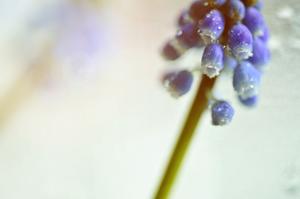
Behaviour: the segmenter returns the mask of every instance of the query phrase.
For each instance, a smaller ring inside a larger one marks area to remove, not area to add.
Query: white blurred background
[[[175,101],[164,90],[159,82],[160,74],[172,64],[166,64],[159,55],[159,50],[163,42],[174,33],[176,16],[182,8],[190,3],[188,0],[108,0],[73,1],[69,0],[0,0],[0,7],[0,199],[142,199],[151,198],[162,173],[194,93]],[[232,91],[230,79],[221,79],[216,88],[218,94],[232,101],[236,109],[236,116],[230,126],[219,128],[211,126],[208,113],[205,115],[191,148],[171,198],[178,199],[195,199],[199,198],[214,199],[296,199],[300,198],[300,82],[300,5],[298,0],[265,0],[264,13],[272,34],[270,45],[272,52],[272,60],[264,77],[259,106],[252,110],[241,107],[235,99]]]

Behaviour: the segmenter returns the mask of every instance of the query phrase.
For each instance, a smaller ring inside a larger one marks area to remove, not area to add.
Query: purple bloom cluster
[[[181,13],[177,22],[178,30],[175,36],[165,44],[162,50],[162,55],[168,60],[175,61],[184,55],[187,50],[194,48],[204,48],[203,54],[201,60],[200,72],[210,78],[214,78],[220,75],[224,69],[233,73],[233,87],[241,104],[250,107],[255,106],[258,99],[258,94],[262,73],[270,59],[270,52],[267,45],[269,37],[269,31],[267,26],[261,13],[262,3],[260,0],[194,0],[188,8]],[[164,83],[173,96],[178,97],[187,93],[191,88],[193,81],[193,72],[188,70],[183,70],[166,74],[163,79]],[[223,100],[215,100],[212,110],[213,125],[223,125],[229,123],[233,116],[234,111],[230,104]]]

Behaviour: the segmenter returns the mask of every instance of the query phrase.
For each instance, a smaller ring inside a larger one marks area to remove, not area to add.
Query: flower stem
[[[208,96],[212,89],[215,83],[215,79],[210,79],[204,75],[201,81],[199,84],[197,92],[183,127],[172,154],[165,172],[154,198],[155,199],[168,199],[172,188],[176,179],[176,177],[181,166],[186,153],[195,132],[198,123],[202,115],[207,108],[208,104]]]

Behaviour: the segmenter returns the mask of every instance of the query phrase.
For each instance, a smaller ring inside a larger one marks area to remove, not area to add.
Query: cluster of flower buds
[[[182,12],[179,17],[177,22],[178,30],[175,36],[165,44],[162,50],[162,54],[165,59],[172,61],[177,60],[184,55],[187,50],[194,48],[204,48],[201,61],[201,66],[197,67],[202,73],[210,78],[214,78],[220,75],[224,69],[233,73],[233,87],[241,104],[250,107],[254,106],[257,102],[258,90],[263,70],[270,59],[270,53],[267,44],[269,37],[269,33],[268,28],[261,13],[262,2],[258,0],[197,0],[191,3],[190,7]],[[174,97],[179,97],[187,93],[191,88],[193,81],[193,76],[196,70],[190,71],[186,69],[181,71],[171,72],[164,75],[163,80],[164,84]],[[224,125],[229,123],[234,115],[234,111],[230,104],[223,100],[214,100],[212,107],[212,119],[214,125]]]

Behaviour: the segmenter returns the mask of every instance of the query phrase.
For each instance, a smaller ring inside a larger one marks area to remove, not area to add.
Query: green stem
[[[192,105],[180,134],[180,135],[174,149],[163,177],[155,196],[154,199],[165,199],[169,198],[170,192],[174,184],[176,177],[181,166],[186,153],[196,129],[199,121],[202,115],[207,108],[208,104],[208,95],[211,91],[215,83],[215,79],[210,79],[203,75],[201,82],[199,84],[197,92]]]

